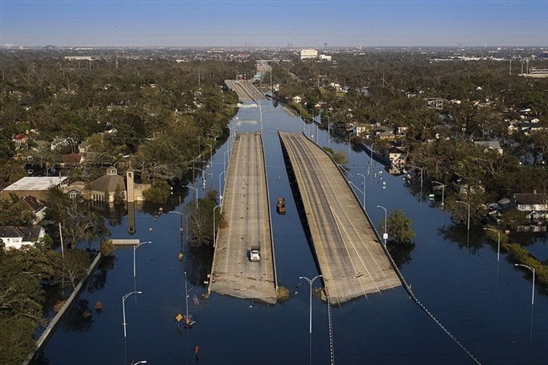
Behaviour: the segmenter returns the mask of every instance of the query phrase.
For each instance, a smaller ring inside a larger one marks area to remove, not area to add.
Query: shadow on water
[[[115,264],[116,260],[117,260],[115,256],[103,256],[99,262],[97,267],[95,271],[91,274],[86,285],[86,289],[88,293],[93,293],[99,291],[104,288],[107,282],[107,276],[108,272],[114,269]]]

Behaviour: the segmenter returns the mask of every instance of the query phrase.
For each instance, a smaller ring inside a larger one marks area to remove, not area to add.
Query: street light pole
[[[193,186],[189,185],[186,186],[186,187],[194,190],[194,201],[195,201],[199,198],[198,194],[199,195],[198,189]]]
[[[444,204],[444,190],[446,185],[438,181],[432,181],[432,183],[436,183],[440,185],[442,189],[442,201],[441,206],[443,210]]]
[[[360,173],[358,173],[356,174],[362,176],[363,180],[363,205],[364,211],[366,208],[366,176]]]
[[[219,194],[223,194],[223,189],[221,183],[221,176],[225,177],[224,176],[225,172],[226,174],[226,169],[225,171],[222,171],[219,175]],[[221,203],[222,205],[222,200]],[[223,180],[224,182],[224,179]]]
[[[230,154],[231,150],[229,149],[225,151],[223,155],[224,170],[226,171],[227,169],[227,153]]]
[[[217,246],[216,245],[216,209],[222,205],[220,203],[213,208],[213,247]]]
[[[145,360],[141,360],[143,361],[139,361],[135,363],[132,363],[132,365],[145,364],[148,362]]]
[[[423,184],[423,169],[422,167],[414,166],[412,166],[419,169],[421,174],[420,179],[421,194],[422,194]]]
[[[374,144],[377,142],[373,142],[371,145],[371,160],[373,160],[373,168],[375,167],[376,163],[375,159],[374,158]]]
[[[467,206],[467,230],[469,233],[470,229],[470,204],[469,202],[459,201],[455,201],[458,203],[466,204]]]
[[[485,226],[484,230],[490,230],[496,232],[498,236],[497,243],[497,262],[499,261],[500,257],[500,231],[492,228],[486,227]]]
[[[310,279],[307,277],[303,276],[299,277],[300,280],[304,279],[308,282],[310,287],[309,294],[309,334],[312,334],[312,288],[313,282],[318,278],[323,276],[320,274],[314,277],[315,278]]]
[[[531,304],[534,305],[534,298],[535,280],[535,268],[532,267],[524,264],[515,264],[516,267],[519,266],[525,267],[531,271],[533,276],[532,285],[532,291],[531,300]]]
[[[330,123],[329,116],[326,116],[327,120],[328,133],[327,137],[328,141],[328,147],[330,147]]]
[[[127,322],[126,324],[125,307],[125,300],[130,296],[133,294],[142,294],[142,292],[140,291],[133,291],[127,294],[122,297],[123,316],[123,323],[124,337],[127,337],[126,328]]]
[[[147,242],[142,242],[138,244],[133,247],[133,276],[135,279],[136,275],[136,249],[141,246],[148,243],[151,243],[151,241],[145,241]]]
[[[387,230],[387,210],[384,206],[378,205],[377,204],[377,208],[379,208],[383,209],[385,214],[384,225],[384,232],[383,236],[384,244],[386,247],[388,235]]]

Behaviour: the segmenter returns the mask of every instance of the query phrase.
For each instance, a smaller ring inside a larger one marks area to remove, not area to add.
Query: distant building
[[[319,55],[319,59],[322,60],[328,61],[332,61],[332,56],[330,55],[325,55],[321,54],[323,55]]]
[[[300,51],[300,58],[301,60],[310,59],[314,59],[318,58],[318,51],[314,49],[304,49]]]
[[[444,105],[444,99],[438,98],[427,98],[426,101],[427,107],[432,108],[438,109],[442,109]]]
[[[501,146],[500,145],[499,141],[475,141],[474,144],[479,147],[483,147],[486,149],[483,151],[492,150],[493,150],[497,152],[501,155],[503,154],[503,150]]]

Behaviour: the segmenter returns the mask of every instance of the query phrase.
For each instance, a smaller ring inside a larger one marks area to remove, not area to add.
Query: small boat
[[[281,197],[279,199],[278,197],[276,208],[278,214],[282,215],[286,213],[285,198]]]

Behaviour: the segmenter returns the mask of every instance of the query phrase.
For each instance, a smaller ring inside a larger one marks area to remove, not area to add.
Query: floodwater
[[[119,225],[109,227],[115,238],[133,238],[152,242],[137,248],[118,248],[110,266],[94,273],[97,279],[83,290],[78,305],[92,309],[91,317],[83,318],[76,309],[61,322],[35,363],[56,365],[133,364],[143,361],[152,364],[246,364],[545,364],[548,335],[548,301],[545,290],[534,288],[535,302],[532,306],[532,273],[515,268],[504,252],[497,263],[496,244],[483,237],[483,233],[452,225],[448,214],[411,194],[402,177],[389,175],[379,163],[372,161],[364,151],[353,150],[343,141],[328,138],[327,133],[289,114],[265,100],[260,108],[241,109],[231,124],[233,131],[244,132],[262,130],[270,193],[278,279],[280,285],[289,288],[292,294],[290,301],[272,306],[213,294],[206,300],[202,296],[206,291],[203,274],[208,270],[208,252],[191,252],[180,235],[181,215],[164,213],[157,217],[142,211],[135,211],[136,234],[129,235],[127,215]],[[313,334],[309,333],[309,284],[299,276],[314,277],[318,272],[294,204],[277,135],[277,130],[306,133],[320,145],[348,152],[349,179],[359,190],[357,194],[362,200],[365,183],[367,211],[375,225],[385,215],[379,204],[389,211],[401,209],[411,218],[416,235],[414,249],[398,253],[401,271],[417,297],[430,313],[441,322],[445,330],[412,301],[402,287],[367,296],[331,309],[314,297],[312,301]],[[219,189],[228,143],[216,151],[206,173],[206,188]],[[280,196],[286,197],[287,215],[276,215],[275,200]],[[188,311],[196,321],[190,330],[175,319]],[[530,246],[546,257],[546,246],[539,244]],[[177,210],[181,212],[193,196],[192,190]],[[104,305],[101,313],[93,312],[93,306],[99,300]],[[202,198],[204,184],[200,177],[195,184]],[[182,245],[187,254],[181,262],[177,259]],[[126,338],[122,324],[124,308],[126,316]],[[130,295],[124,302],[123,296],[134,291],[143,293]],[[133,253],[137,275],[133,278]]]

